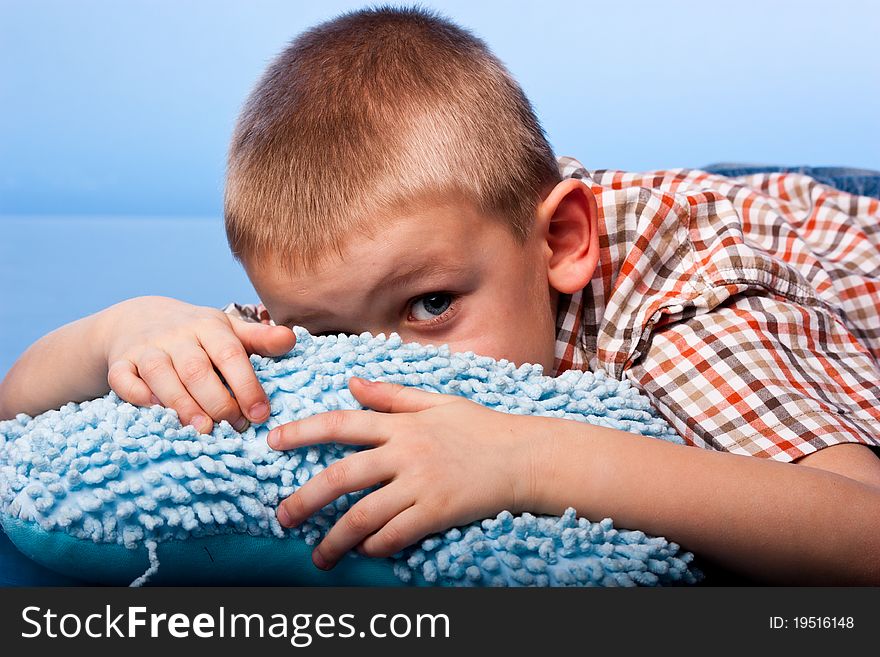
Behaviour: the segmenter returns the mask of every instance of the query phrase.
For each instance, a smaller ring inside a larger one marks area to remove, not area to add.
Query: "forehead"
[[[418,279],[448,275],[481,266],[496,251],[510,241],[509,230],[498,221],[488,219],[470,204],[449,202],[426,207],[416,207],[388,217],[376,218],[372,225],[376,227],[369,235],[354,231],[343,242],[343,255],[327,254],[317,266],[308,271],[287,273],[279,267],[262,267],[252,271],[251,280],[267,307],[295,308],[301,316],[318,315],[322,311],[310,311],[311,307],[336,296],[357,294],[368,296],[402,287]]]

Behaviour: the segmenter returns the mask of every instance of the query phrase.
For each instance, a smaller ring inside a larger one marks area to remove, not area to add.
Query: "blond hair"
[[[228,243],[236,260],[245,263],[273,256],[273,262],[290,271],[311,268],[332,251],[342,257],[345,239],[353,230],[372,237],[380,226],[366,224],[406,208],[450,198],[471,203],[483,213],[507,224],[518,244],[526,242],[538,203],[561,178],[554,155],[528,99],[499,59],[473,34],[428,9],[380,7],[348,12],[303,32],[271,63],[248,98],[238,120],[229,149],[224,212]]]

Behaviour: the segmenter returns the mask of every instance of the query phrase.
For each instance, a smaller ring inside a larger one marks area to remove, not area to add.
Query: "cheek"
[[[524,325],[520,318],[510,321],[500,313],[496,313],[484,316],[480,326],[472,335],[455,343],[450,342],[450,350],[458,352],[472,351],[478,354],[492,357],[497,360],[504,359],[520,364],[526,362],[534,362],[541,357],[540,349],[536,349],[536,344],[534,328],[530,325]]]
[[[493,342],[496,353],[503,353],[505,358],[518,364],[529,363],[536,363],[544,365],[546,369],[552,367],[556,333],[556,320],[549,290],[545,281],[534,279],[513,294],[507,306],[495,315],[493,322],[494,334]]]
[[[498,278],[488,281],[478,294],[468,298],[455,328],[443,339],[429,341],[435,344],[447,343],[452,352],[470,351],[498,359],[506,359],[519,365],[526,362],[545,364],[552,355],[555,318],[550,307],[547,281],[527,263],[505,263],[504,271],[495,272]]]

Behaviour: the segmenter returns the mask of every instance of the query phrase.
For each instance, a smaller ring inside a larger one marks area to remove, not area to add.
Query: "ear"
[[[599,259],[598,210],[596,199],[589,186],[579,179],[570,178],[559,182],[537,208],[536,222],[543,230],[549,252],[548,269],[548,281],[552,287],[561,293],[570,294],[583,289],[591,279]]]

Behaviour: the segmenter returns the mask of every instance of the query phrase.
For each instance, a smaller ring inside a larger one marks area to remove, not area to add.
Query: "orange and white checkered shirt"
[[[569,369],[603,369],[618,379],[628,378],[690,445],[788,462],[833,444],[852,442],[880,448],[880,200],[844,193],[800,174],[766,173],[730,178],[694,169],[660,170],[640,173],[606,170],[587,171],[577,160],[566,156],[558,160],[562,176],[581,179],[597,197],[600,261],[589,285],[581,292],[561,297],[557,317],[556,374]]]
[[[568,369],[603,369],[618,380],[629,379],[690,445],[788,462],[839,442],[861,443],[880,449],[880,200],[840,192],[801,174],[769,173],[730,178],[694,169],[660,170],[640,173],[606,170],[587,171],[575,158],[561,157],[558,164],[563,177],[581,179],[598,200],[599,265],[585,290],[559,298],[554,376]],[[223,310],[249,320],[273,323],[262,304],[228,304]]]

